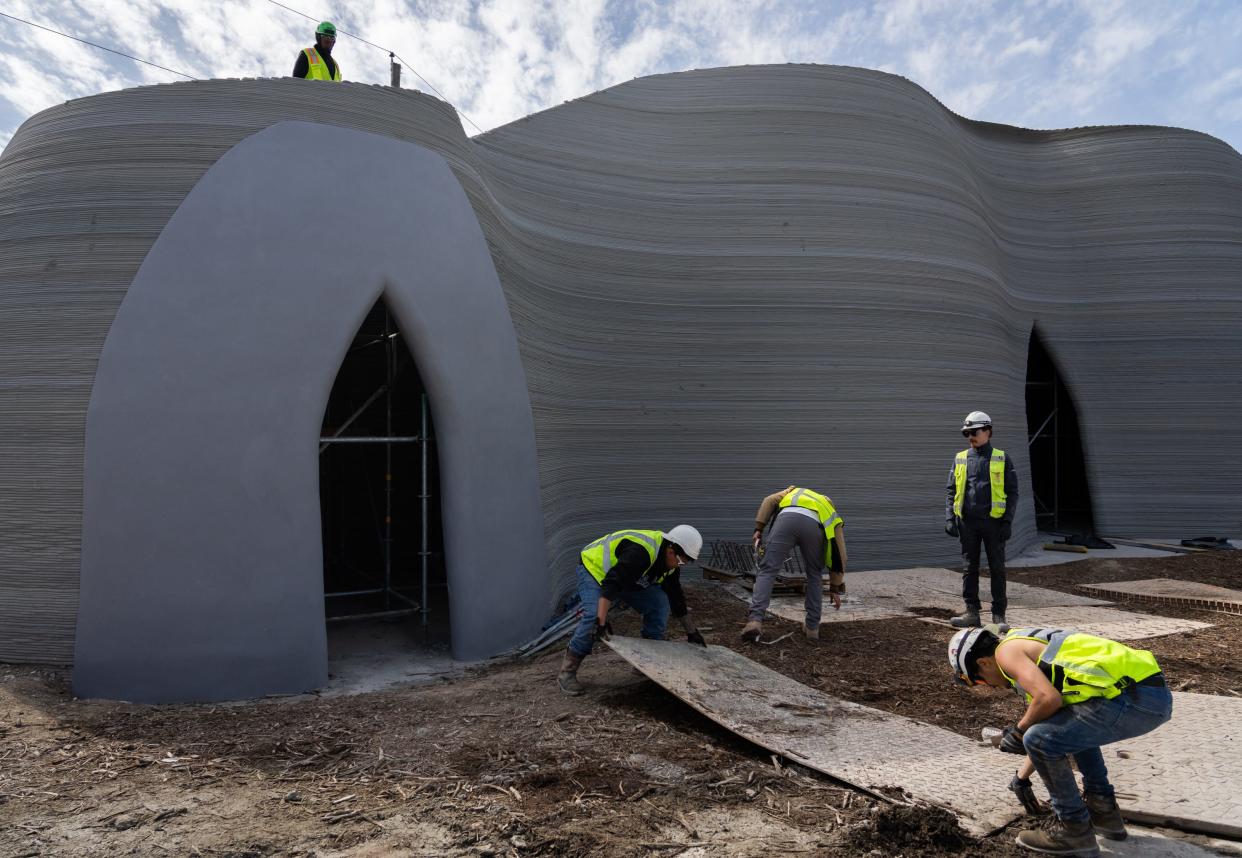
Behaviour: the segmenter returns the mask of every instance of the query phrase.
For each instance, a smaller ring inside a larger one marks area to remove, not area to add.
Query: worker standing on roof
[[[1119,841],[1127,836],[1100,746],[1149,733],[1171,718],[1172,697],[1156,659],[1149,651],[1132,649],[1114,641],[1073,631],[1049,628],[1013,629],[1002,637],[996,625],[956,632],[947,652],[958,683],[1014,688],[1027,704],[1024,713],[1015,724],[1004,728],[999,747],[1002,751],[1027,755],[1048,789],[1057,825],[1048,831],[1024,831],[1018,835],[1017,844],[1031,850],[1056,855],[1098,856],[1095,834]],[[1071,755],[1083,780],[1080,794],[1070,762]]]
[[[667,532],[656,530],[621,530],[597,539],[582,550],[577,575],[582,617],[564,655],[558,679],[559,688],[568,695],[577,696],[585,690],[577,678],[577,671],[597,640],[607,640],[611,634],[608,613],[613,602],[621,600],[639,612],[643,621],[641,633],[643,638],[664,640],[670,612],[681,621],[689,642],[706,646],[706,642],[690,618],[681,584],[679,568],[686,562],[698,558],[702,545],[702,537],[694,527],[681,523]]]
[[[747,621],[741,632],[742,639],[758,641],[762,631],[762,623],[778,573],[796,545],[801,552],[806,573],[804,634],[810,639],[818,639],[822,608],[822,574],[826,565],[830,571],[830,595],[835,608],[840,609],[847,558],[842,521],[829,497],[807,488],[791,486],[764,498],[756,514],[752,543],[758,551],[764,529],[771,521],[772,529],[758,568]]]
[[[1005,452],[991,446],[992,419],[983,411],[972,411],[965,419],[961,430],[971,447],[957,454],[950,470],[946,490],[946,533],[960,539],[963,561],[962,593],[966,611],[950,620],[955,627],[975,627],[980,625],[979,572],[981,548],[986,548],[990,574],[992,621],[1004,625],[1007,606],[1006,588],[1005,543],[1010,538],[1013,518],[1017,510],[1018,492],[1016,472]]]
[[[331,54],[336,41],[337,32],[334,23],[323,21],[316,29],[315,46],[301,50],[294,66],[293,77],[311,80],[341,81],[342,77],[339,65]]]

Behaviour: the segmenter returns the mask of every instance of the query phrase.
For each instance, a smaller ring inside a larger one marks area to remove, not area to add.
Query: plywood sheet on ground
[[[1079,589],[1092,593],[1107,595],[1120,595],[1155,604],[1167,604],[1213,611],[1242,614],[1242,591],[1197,582],[1163,578],[1079,585]]]
[[[1168,822],[1201,831],[1233,837],[1242,837],[1242,698],[1174,692],[1173,719],[1150,734],[1104,747],[1103,753],[1124,814],[1130,818],[1160,824]]]
[[[727,648],[614,636],[609,646],[638,669],[703,714],[746,739],[804,765],[875,793],[898,788],[920,801],[944,807],[958,815],[964,827],[976,834],[991,832],[1016,818],[1021,811],[1004,787],[1011,777],[1015,759],[957,734],[910,719],[833,698],[756,663]]]
[[[1015,758],[952,732],[900,716],[834,698],[773,671],[723,647],[700,647],[683,643],[614,637],[609,645],[643,673],[717,723],[752,742],[831,776],[879,794],[897,787],[915,799],[949,809],[976,835],[999,828],[1018,815],[1004,787],[1011,776]],[[1234,837],[1242,835],[1242,699],[1175,692],[1173,720],[1147,735],[1104,747],[1104,755],[1124,814],[1131,819]]]
[[[1114,608],[1091,606],[1054,606],[1037,608],[1014,608],[1007,611],[1007,620],[1012,628],[1040,626],[1073,629],[1117,640],[1137,640],[1212,627],[1210,623],[1199,621],[1123,611]],[[924,617],[926,621],[948,626],[948,621]]]

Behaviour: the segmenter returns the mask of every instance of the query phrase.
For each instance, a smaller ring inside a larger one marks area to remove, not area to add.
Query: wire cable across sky
[[[1,11],[0,16],[70,39],[89,46],[115,54],[137,62],[193,80],[199,80],[189,74],[154,63],[109,47],[92,42],[66,33]]]

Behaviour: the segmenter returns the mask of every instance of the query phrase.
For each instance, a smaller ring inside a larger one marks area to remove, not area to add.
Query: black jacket
[[[306,79],[309,71],[309,61],[304,50],[299,51],[293,72],[293,77]],[[314,47],[325,63],[332,78],[334,79],[336,74],[336,64],[329,51],[317,45]]]
[[[668,570],[665,561],[667,542],[661,541],[654,564],[650,560],[646,550],[640,544],[623,538],[617,548],[617,563],[607,572],[601,585],[601,595],[611,601],[627,590],[631,591],[653,586],[655,581]],[[677,567],[659,585],[669,598],[671,615],[679,619],[687,614],[686,603],[680,580],[680,571]]]
[[[991,443],[976,449],[970,449],[967,455],[967,476],[961,518],[974,519],[990,518],[991,490],[988,464],[993,451]],[[1012,458],[1006,453],[1004,477],[1004,485],[1006,497],[1006,510],[1000,521],[1012,522],[1016,512],[1019,493],[1018,484]],[[954,474],[954,466],[951,465],[946,486],[946,521],[954,519],[953,506],[956,488]]]

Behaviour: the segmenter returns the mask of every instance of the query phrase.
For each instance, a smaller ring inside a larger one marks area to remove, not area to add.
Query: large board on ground
[[[831,697],[722,647],[700,647],[684,643],[613,637],[610,647],[650,678],[712,720],[751,742],[813,769],[876,794],[894,796],[896,790],[913,799],[946,808],[958,816],[964,828],[978,835],[993,831],[1017,817],[1020,811],[1005,788],[1012,774],[1016,758],[941,728]],[[1174,719],[1151,734],[1104,747],[1104,756],[1126,818],[1242,838],[1242,699],[1175,692]]]
[[[982,836],[1017,819],[1021,811],[1004,787],[1012,775],[1014,759],[960,735],[907,718],[836,699],[756,663],[726,648],[613,636],[609,646],[639,670],[709,718],[750,741],[808,767],[874,793],[892,796],[896,789],[917,800],[944,807],[959,816],[965,829]]]

